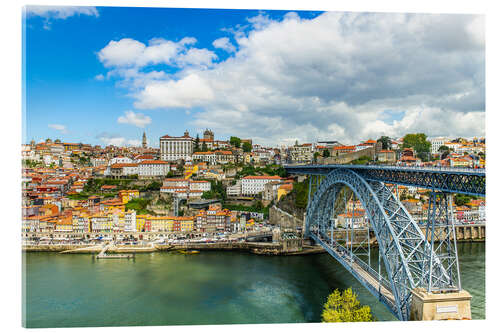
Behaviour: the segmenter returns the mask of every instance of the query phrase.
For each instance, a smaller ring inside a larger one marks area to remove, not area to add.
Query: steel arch
[[[401,320],[409,320],[412,290],[417,287],[425,286],[428,280],[432,279],[435,285],[452,287],[454,282],[436,256],[432,256],[433,250],[421,230],[408,212],[385,184],[379,181],[366,180],[360,175],[350,169],[336,169],[329,173],[317,188],[307,207],[306,224],[309,228],[317,226],[320,233],[324,230],[331,217],[331,211],[340,188],[345,185],[349,187],[361,202],[366,212],[377,239],[387,275],[394,298],[393,313]],[[328,240],[328,235],[323,234]]]

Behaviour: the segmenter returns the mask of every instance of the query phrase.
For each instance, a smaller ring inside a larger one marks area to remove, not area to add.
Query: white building
[[[189,157],[191,157],[193,153],[194,139],[190,137],[188,132],[186,131],[182,137],[172,137],[168,135],[160,136],[160,156],[161,160],[168,161],[172,161],[185,160]]]
[[[200,181],[188,180],[180,178],[168,178],[163,180],[163,185],[160,190],[160,192],[165,193],[170,193],[182,198],[186,198],[189,194],[189,197],[201,197],[204,191],[211,191],[211,183],[208,181]]]
[[[240,196],[242,192],[241,180],[238,180],[235,185],[229,186],[226,188],[226,192],[227,196]]]
[[[439,147],[443,146],[447,141],[448,143],[448,138],[444,137],[438,137],[434,138],[428,139],[431,144],[431,153],[434,154],[438,153],[438,151]]]
[[[241,191],[242,195],[255,195],[260,193],[264,191],[264,185],[272,181],[278,181],[282,178],[278,176],[247,176],[242,179],[241,184]]]
[[[192,156],[193,161],[194,163],[205,162],[210,165],[212,165],[216,164],[216,156],[215,152],[195,152]]]
[[[108,165],[108,163],[106,159],[104,158],[91,158],[91,162],[93,167],[96,167],[104,165]],[[125,163],[130,163],[128,162],[122,162]]]
[[[110,160],[108,165],[119,164],[127,164],[135,162],[131,159],[132,158],[122,156],[119,156],[115,157]]]
[[[199,181],[191,180],[190,179],[189,184],[190,191],[203,191],[201,192],[210,191],[211,189],[211,183],[208,181]]]
[[[136,211],[134,210],[130,210],[132,211],[127,211],[124,215],[124,231],[127,232],[136,232]]]
[[[141,177],[151,177],[166,176],[170,170],[170,163],[165,161],[157,160],[145,160],[138,163],[138,175]]]

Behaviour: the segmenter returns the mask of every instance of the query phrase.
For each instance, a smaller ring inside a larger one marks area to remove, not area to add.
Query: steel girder
[[[430,255],[433,251],[422,232],[408,212],[394,195],[389,188],[379,181],[367,181],[360,175],[352,170],[339,168],[330,172],[321,183],[315,192],[307,207],[306,224],[308,228],[317,227],[325,235],[326,224],[330,219],[335,198],[343,186],[348,186],[361,202],[368,216],[378,242],[387,275],[395,301],[395,315],[401,320],[409,320],[412,291],[415,287],[425,286],[429,278],[429,267],[433,268],[432,278],[438,279],[441,284],[452,285],[453,281],[439,261],[439,257]],[[429,262],[428,257],[433,259],[432,266]]]
[[[379,181],[386,183],[398,184],[431,189],[437,191],[456,193],[461,193],[471,195],[485,196],[486,181],[485,172],[473,169],[435,168],[402,167],[386,166],[356,165],[343,165],[316,165],[294,166],[284,166],[288,173],[297,174],[320,175],[325,175],[334,170],[339,169],[349,169],[359,174],[364,178],[368,180]]]

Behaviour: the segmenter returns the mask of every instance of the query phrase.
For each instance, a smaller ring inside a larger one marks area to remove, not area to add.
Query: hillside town
[[[372,164],[435,167],[485,168],[485,138],[428,138],[423,134],[409,134],[400,138],[382,137],[376,140],[371,138],[356,145],[346,145],[337,141],[297,142],[291,146],[265,147],[246,139],[231,137],[227,140],[216,140],[213,132],[208,129],[193,138],[187,130],[181,136],[165,135],[158,139],[158,148],[150,147],[144,131],[141,147],[94,146],[84,143],[71,143],[48,139],[42,142],[33,141],[22,146],[22,186],[23,190],[22,225],[23,239],[35,242],[78,242],[107,239],[132,243],[143,240],[148,233],[160,239],[196,239],[207,242],[227,240],[229,235],[280,227],[269,218],[269,209],[286,207],[300,221],[307,203],[305,180],[304,176],[288,176],[282,165],[287,164]],[[472,224],[485,222],[485,199],[457,194],[453,203],[456,223]],[[428,207],[429,190],[400,186],[396,190],[400,200],[418,223],[426,223]],[[350,211],[337,215],[336,224],[339,228],[366,227],[368,220],[360,202],[353,198]],[[283,231],[301,234],[303,227],[299,222]]]

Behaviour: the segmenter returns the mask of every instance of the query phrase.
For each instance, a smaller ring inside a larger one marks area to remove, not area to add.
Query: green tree
[[[389,149],[391,140],[389,137],[385,136],[381,136],[377,141],[382,143],[382,149],[385,150]]]
[[[235,147],[238,148],[240,148],[241,144],[241,139],[237,137],[233,136],[231,136],[230,139],[230,144]]]
[[[195,141],[194,148],[194,152],[199,152],[200,150],[199,141],[200,143],[199,134],[197,134]]]
[[[251,152],[252,148],[252,145],[248,142],[244,142],[242,146],[244,152]]]
[[[370,307],[366,305],[362,306],[358,300],[356,295],[350,288],[341,293],[337,288],[333,293],[329,295],[327,301],[324,305],[324,308],[322,314],[322,322],[370,322],[375,320],[371,312]]]
[[[473,197],[463,194],[456,194],[454,197],[454,201],[456,206],[462,206],[468,204]]]
[[[364,165],[370,162],[371,161],[371,157],[364,155],[355,160],[351,161],[351,164],[358,165]]]
[[[313,155],[313,161],[316,162],[317,162],[317,158],[321,155],[320,154],[319,152],[315,152]]]
[[[407,134],[403,139],[403,148],[412,148],[418,153],[426,153],[430,152],[431,143],[427,140],[427,136],[423,133],[419,133],[415,134]]]
[[[326,150],[323,150],[322,156],[326,158],[329,157],[330,157],[330,153],[328,149],[324,149]]]
[[[208,148],[205,142],[204,143],[203,141],[201,150],[204,152],[208,151]]]
[[[447,146],[442,145],[442,146],[439,147],[438,150],[441,154],[441,159],[442,159],[446,158],[449,154],[450,152],[450,148]]]

